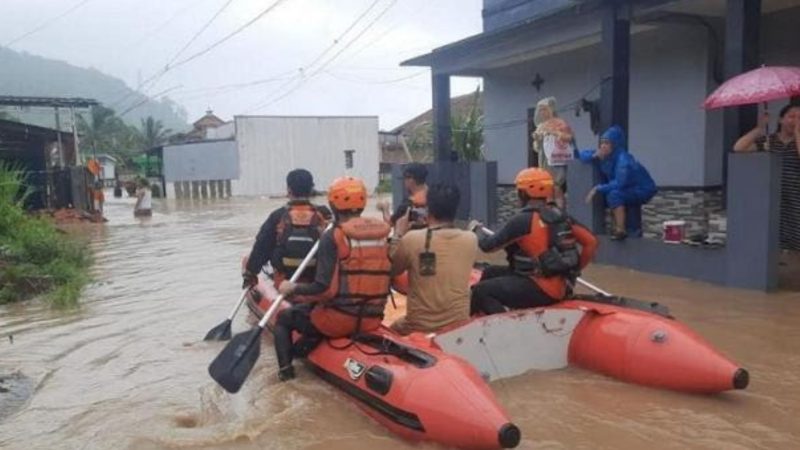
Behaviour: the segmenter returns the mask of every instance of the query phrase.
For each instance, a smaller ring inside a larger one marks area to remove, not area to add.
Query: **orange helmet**
[[[366,207],[367,189],[361,179],[347,176],[335,179],[330,186],[328,190],[328,200],[332,208],[338,211],[345,211],[362,210]]]
[[[548,199],[552,197],[554,189],[554,182],[550,173],[543,169],[537,168],[526,168],[518,173],[515,180],[515,184],[518,191],[524,192],[531,198],[541,198]]]

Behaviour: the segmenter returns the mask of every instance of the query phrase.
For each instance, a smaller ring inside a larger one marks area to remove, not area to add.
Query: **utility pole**
[[[63,168],[65,165],[63,150],[61,135],[61,131],[60,114],[59,107],[55,106],[55,118],[57,134],[57,141],[59,161],[59,167]]]
[[[77,117],[75,113],[74,107],[71,106],[70,109],[71,116],[73,137],[76,165],[80,165],[81,161],[79,147],[79,139],[77,129]]]

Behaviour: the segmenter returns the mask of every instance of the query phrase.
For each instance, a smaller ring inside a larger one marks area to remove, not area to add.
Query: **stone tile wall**
[[[687,237],[696,234],[708,234],[710,238],[725,241],[727,220],[723,209],[721,189],[708,190],[668,189],[660,189],[659,193],[648,204],[643,206],[642,215],[643,237],[648,238],[661,239],[663,231],[663,223],[668,220],[684,220],[687,225]],[[516,189],[512,186],[498,186],[498,223],[503,224],[515,213],[518,208]],[[607,228],[610,228],[611,218],[610,211],[606,219]]]
[[[677,190],[661,189],[657,195],[642,209],[643,233],[646,238],[662,238],[663,222],[670,220],[685,220],[687,227],[687,236],[698,234],[707,234],[711,232],[710,222],[713,217],[716,221],[714,231],[724,234],[725,226],[720,227],[718,221],[720,216],[724,214],[722,202],[722,189],[708,190]]]

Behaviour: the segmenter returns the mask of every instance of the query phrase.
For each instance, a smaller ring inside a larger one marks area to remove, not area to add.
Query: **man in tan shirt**
[[[429,187],[427,194],[428,216],[428,228],[406,232],[392,254],[392,272],[394,276],[408,270],[409,285],[406,316],[392,324],[392,329],[401,334],[408,334],[412,332],[435,332],[442,328],[468,319],[470,311],[470,295],[469,280],[473,264],[478,254],[477,239],[474,234],[454,227],[453,223],[460,198],[459,190],[453,185],[437,184]],[[397,226],[403,234],[407,220],[398,220]]]

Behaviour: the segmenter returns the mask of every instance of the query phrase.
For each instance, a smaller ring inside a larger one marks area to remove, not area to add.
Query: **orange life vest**
[[[94,176],[98,176],[100,175],[101,167],[99,163],[96,159],[89,159],[87,162],[87,166],[86,166],[90,173],[94,175]]]
[[[345,314],[362,318],[382,318],[387,298],[390,292],[390,275],[391,263],[389,257],[389,246],[387,240],[390,230],[389,224],[377,219],[360,217],[351,219],[335,228],[333,232],[337,248],[338,266],[338,289],[333,300],[323,304]]]

